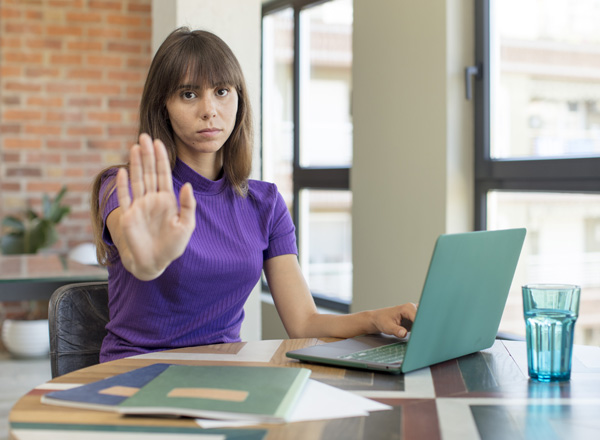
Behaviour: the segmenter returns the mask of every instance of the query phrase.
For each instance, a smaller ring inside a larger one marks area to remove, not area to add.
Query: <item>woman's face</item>
[[[217,153],[227,140],[234,129],[238,105],[238,95],[234,86],[201,87],[184,81],[173,95],[166,101],[166,106],[173,131],[178,156],[199,153]]]

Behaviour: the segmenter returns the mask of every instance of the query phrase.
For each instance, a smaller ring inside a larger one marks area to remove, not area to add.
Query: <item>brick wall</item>
[[[71,213],[59,226],[61,240],[53,248],[64,251],[77,244],[91,239],[89,216],[89,191],[92,177],[106,165],[124,161],[129,147],[136,138],[139,100],[151,55],[151,0],[0,0],[0,217],[20,212],[28,205],[38,210],[43,192],[54,195],[64,183],[69,188],[65,200],[71,207]]]
[[[136,138],[139,100],[151,55],[151,0],[0,0],[0,218],[10,214],[18,214],[28,205],[39,211],[43,192],[55,195],[64,183],[69,189],[64,201],[71,206],[71,213],[58,228],[60,240],[52,250],[65,251],[76,244],[92,240],[89,213],[89,192],[93,176],[105,166],[124,161],[129,147]],[[11,317],[20,316],[26,308],[27,303],[5,303],[0,306],[0,315]]]

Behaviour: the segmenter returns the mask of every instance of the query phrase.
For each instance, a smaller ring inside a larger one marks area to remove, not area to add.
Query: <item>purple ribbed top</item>
[[[260,277],[264,260],[283,254],[297,254],[294,226],[284,201],[274,184],[250,180],[248,197],[243,198],[236,194],[225,178],[214,181],[204,178],[178,159],[173,172],[174,191],[178,199],[182,185],[188,181],[192,184],[197,205],[196,214],[196,228],[183,255],[172,263],[159,278],[151,281],[139,281],[124,268],[119,258],[113,259],[108,269],[110,319],[100,356],[102,362],[147,352],[181,347],[240,341],[239,332],[244,316],[243,305]],[[104,214],[104,222],[110,212],[118,206],[116,190],[110,195]],[[103,183],[103,191],[117,171],[108,174]],[[106,226],[103,237],[108,244],[113,245]]]

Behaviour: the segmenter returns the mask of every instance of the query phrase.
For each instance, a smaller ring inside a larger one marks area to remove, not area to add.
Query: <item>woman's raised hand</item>
[[[121,168],[117,175],[117,191],[120,209],[116,227],[119,239],[115,241],[124,265],[133,275],[142,280],[149,280],[158,277],[171,262],[183,254],[195,227],[195,211],[196,205],[191,184],[187,182],[180,191],[179,207],[174,192],[170,164],[164,144],[159,140],[152,140],[148,134],[141,134],[138,143],[132,147],[130,153],[130,165],[131,195],[130,195],[127,169]],[[115,240],[115,235],[109,223],[109,228]]]

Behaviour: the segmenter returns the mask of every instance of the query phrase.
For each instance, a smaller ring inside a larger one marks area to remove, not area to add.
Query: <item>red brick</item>
[[[107,44],[107,48],[109,51],[129,53],[133,53],[137,54],[142,53],[141,46],[140,44],[127,43],[117,42],[110,42]]]
[[[4,38],[0,39],[0,47],[4,48],[17,49],[21,48],[22,47],[22,43],[21,38],[17,37],[7,37],[5,36]]]
[[[88,153],[84,154],[67,154],[66,159],[67,163],[73,164],[74,163],[101,162],[102,158],[99,154],[91,154]]]
[[[151,11],[151,4],[147,3],[148,4],[137,4],[133,3],[135,4],[129,4],[127,9],[131,12],[146,12],[150,13]]]
[[[61,188],[63,184],[62,182],[51,182],[46,180],[42,182],[27,182],[26,187],[26,191],[31,192],[40,192],[52,194],[57,193]]]
[[[32,96],[27,98],[26,102],[28,106],[56,107],[59,107],[63,105],[63,98],[59,97],[48,97]]]
[[[103,74],[102,70],[94,69],[72,69],[67,72],[66,77],[70,79],[85,79],[98,80],[102,79]]]
[[[21,18],[23,12],[17,9],[12,9],[5,7],[0,9],[0,19],[14,19]]]
[[[17,106],[21,105],[21,97],[19,96],[11,95],[9,96],[3,96],[0,101],[3,104],[7,106]]]
[[[41,66],[39,67],[27,67],[25,70],[25,76],[31,78],[38,78],[42,77],[51,78],[58,78],[60,75],[60,69],[52,67],[47,67]]]
[[[36,53],[10,52],[3,54],[3,58],[4,62],[15,63],[24,63],[41,64],[43,61],[43,53]]]
[[[91,23],[97,23],[102,22],[102,14],[98,13],[84,12],[66,12],[66,21],[70,23],[74,22]]]
[[[17,168],[7,167],[6,174],[7,177],[41,177],[42,173],[40,168]]]
[[[108,126],[108,136],[129,136],[134,141],[137,136],[138,131],[137,127],[129,126]]]
[[[56,7],[63,7],[82,8],[84,5],[84,0],[49,0],[49,6]]]
[[[32,92],[37,92],[41,91],[42,87],[40,84],[33,84],[29,82],[23,82],[9,81],[11,82],[6,82],[4,86],[4,90],[9,91]]]
[[[97,107],[101,106],[102,102],[101,98],[91,97],[80,97],[76,98],[72,98],[68,100],[67,105],[71,107]]]
[[[43,18],[43,13],[40,11],[32,10],[28,10],[26,11],[25,12],[25,18],[29,20],[42,20]]]
[[[107,76],[109,80],[117,81],[121,81],[142,82],[145,77],[145,73],[136,72],[120,71],[112,71],[108,72]]]
[[[0,124],[0,134],[6,135],[7,134],[19,134],[21,131],[21,125],[19,124]]]
[[[123,60],[121,56],[92,55],[88,55],[87,60],[88,64],[94,66],[118,67],[120,67],[123,65]]]
[[[13,149],[38,149],[42,147],[42,142],[39,138],[35,139],[10,138],[5,138],[3,141],[4,148]]]
[[[136,85],[126,86],[126,94],[136,96],[141,96],[141,95],[143,91],[143,85],[135,86]]]
[[[16,153],[12,152],[14,153],[4,153],[2,156],[2,161],[5,163],[19,163],[20,159],[20,153]]]
[[[43,35],[44,29],[41,24],[27,23],[15,23],[7,22],[4,26],[4,31],[8,33],[13,33],[19,35]]]
[[[6,66],[2,65],[1,67],[0,65],[0,77],[3,78],[16,77],[20,77],[22,74],[22,68],[19,66]]]
[[[48,25],[46,28],[47,35],[54,36],[68,36],[81,37],[83,34],[83,29],[79,26],[66,26],[52,25]]]
[[[121,86],[113,83],[109,84],[101,84],[93,83],[95,84],[90,84],[86,86],[86,93],[97,94],[107,95],[114,94],[119,94],[121,91]]]
[[[122,112],[89,112],[87,116],[89,121],[100,122],[114,122],[118,123],[122,121]]]
[[[42,120],[42,112],[38,111],[26,110],[5,110],[2,116],[4,120],[11,121],[19,121],[19,120],[23,121]]]
[[[140,58],[136,57],[131,57],[127,59],[126,63],[126,67],[131,68],[138,68],[143,70],[145,74],[149,67],[151,61],[149,57],[144,57]]]
[[[61,126],[49,125],[29,125],[25,127],[24,133],[28,134],[47,135],[53,136],[57,136],[61,134],[62,130]]]
[[[90,136],[97,135],[102,135],[104,132],[104,128],[101,126],[88,126],[82,125],[84,126],[75,126],[67,128],[67,135],[72,136],[78,136],[82,135],[85,136],[92,135]]]
[[[47,140],[46,143],[47,148],[55,150],[80,150],[82,147],[82,141],[77,140],[63,139],[58,140]]]
[[[144,29],[140,30],[136,29],[137,30],[131,30],[127,31],[126,35],[128,39],[139,40],[144,41],[142,42],[147,42],[151,41],[152,36],[152,32],[149,30]]]
[[[46,49],[61,50],[63,47],[63,41],[59,39],[42,38],[44,39],[30,39],[25,41],[25,46],[32,49]]]
[[[122,144],[121,141],[115,140],[105,140],[103,141],[87,141],[88,148],[95,150],[118,150],[122,148]]]
[[[105,38],[111,38],[120,39],[124,36],[120,29],[108,28],[96,28],[88,27],[86,31],[88,36],[92,37]]]
[[[50,60],[51,64],[74,64],[79,65],[82,63],[83,57],[81,54],[66,53],[68,54],[55,54],[51,55]]]
[[[30,164],[33,163],[56,164],[61,164],[61,156],[60,154],[40,152],[36,152],[34,153],[32,152],[27,154],[26,163]]]
[[[118,1],[120,2],[114,1],[101,1],[89,0],[89,7],[90,9],[118,11],[121,11],[123,6],[124,2]]]
[[[21,191],[21,187],[20,183],[16,182],[0,182],[0,187],[3,191],[4,192],[19,192]]]
[[[77,111],[62,111],[60,112],[48,111],[45,117],[46,121],[51,122],[80,122],[83,120],[83,116],[81,112]]]
[[[72,42],[67,42],[67,50],[72,51],[70,50],[75,50],[75,51],[79,50],[88,52],[93,51],[101,51],[104,45],[100,42],[90,41],[74,41]]]
[[[107,23],[110,24],[121,26],[139,27],[143,23],[141,17],[134,16],[128,15],[109,15],[107,18]]]
[[[127,109],[136,108],[139,106],[140,100],[138,99],[109,99],[108,106],[109,104],[109,108],[122,108]]]
[[[46,84],[45,87],[46,92],[53,93],[81,93],[84,87],[80,84],[76,84],[71,81],[66,82],[54,82]]]

